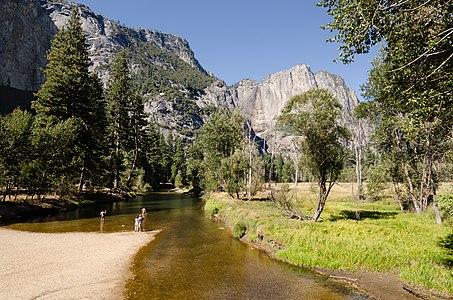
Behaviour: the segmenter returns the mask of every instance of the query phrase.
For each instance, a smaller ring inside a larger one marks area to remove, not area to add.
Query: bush
[[[437,201],[439,205],[443,220],[453,220],[453,194],[448,193],[437,197]]]
[[[233,231],[233,235],[235,238],[239,238],[239,239],[243,237],[246,233],[247,228],[246,225],[245,225],[241,223],[236,223],[234,226]]]

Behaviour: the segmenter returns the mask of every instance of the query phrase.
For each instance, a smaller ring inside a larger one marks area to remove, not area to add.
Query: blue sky
[[[333,34],[328,31],[322,30],[320,26],[329,22],[330,18],[324,9],[315,6],[316,0],[232,0],[226,1],[210,0],[78,0],[88,6],[96,13],[130,27],[153,29],[185,38],[189,43],[197,59],[206,70],[213,73],[228,84],[233,84],[245,78],[250,78],[260,82],[265,76],[293,67],[298,64],[309,64],[314,72],[324,70],[339,75],[345,79],[347,85],[355,90],[360,99],[359,86],[366,81],[372,55],[362,55],[357,57],[354,63],[347,65],[332,62],[338,55],[338,44],[325,42]]]

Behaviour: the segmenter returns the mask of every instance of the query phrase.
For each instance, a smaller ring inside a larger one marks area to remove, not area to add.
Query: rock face
[[[208,76],[195,57],[186,40],[173,35],[145,29],[130,29],[93,12],[87,7],[81,4],[66,1],[36,0],[0,0],[0,91],[0,102],[11,101],[15,93],[21,97],[28,94],[31,100],[32,91],[37,91],[45,79],[40,71],[47,63],[45,55],[55,34],[66,22],[74,8],[80,9],[82,24],[89,48],[89,55],[92,61],[92,71],[96,71],[105,84],[108,79],[108,66],[112,59],[114,53],[123,48],[135,49],[141,59],[131,62],[131,69],[142,77],[142,85],[149,86],[157,85],[161,90],[151,92],[147,90],[143,92],[146,102],[145,108],[149,118],[157,123],[164,129],[189,140],[193,138],[195,129],[200,128],[211,112],[219,108],[231,109],[236,107],[242,111],[250,121],[255,133],[265,141],[262,146],[273,149],[290,151],[291,137],[277,130],[276,123],[277,117],[289,99],[312,88],[325,88],[341,101],[344,112],[342,121],[352,132],[357,146],[366,140],[368,135],[366,128],[353,117],[352,112],[358,101],[354,91],[346,87],[342,78],[324,71],[313,73],[308,65],[298,65],[290,69],[270,75],[259,83],[252,80],[243,80],[230,88],[222,81],[216,81],[210,85],[214,78]],[[196,72],[184,70],[186,78],[177,83],[177,70],[182,70],[181,64],[175,66],[175,58],[186,63]],[[181,83],[194,80],[195,76],[204,83],[194,89]],[[149,46],[153,47],[165,55],[156,54],[154,50],[146,53],[142,50]],[[154,76],[152,80],[145,78],[147,73]],[[165,84],[161,78],[167,78]],[[147,72],[139,73],[146,68]],[[166,89],[161,88],[166,84]]]
[[[0,86],[6,86],[25,91],[37,91],[45,80],[40,69],[45,67],[47,62],[45,56],[55,34],[65,24],[74,7],[80,9],[83,29],[87,37],[90,57],[92,61],[92,69],[98,72],[102,80],[106,82],[106,67],[112,59],[112,54],[119,49],[142,43],[149,43],[164,51],[175,55],[195,68],[205,72],[195,57],[186,40],[176,36],[155,31],[142,29],[136,30],[128,28],[94,13],[87,7],[81,4],[65,1],[31,0],[0,0],[0,66]]]
[[[218,82],[211,86],[211,91],[201,98],[215,98],[217,102],[223,102],[226,106],[235,107],[242,111],[251,122],[251,124],[257,135],[266,140],[269,147],[277,149],[290,151],[291,137],[278,130],[277,125],[277,118],[290,98],[314,88],[324,88],[331,92],[341,103],[343,107],[342,123],[348,127],[354,135],[361,136],[360,140],[365,139],[369,135],[368,131],[353,115],[353,111],[358,102],[355,92],[347,87],[343,79],[339,76],[323,71],[317,73],[313,73],[308,65],[301,64],[289,69],[268,76],[260,83],[247,79],[240,82],[232,87],[227,87]],[[213,94],[212,90],[216,90]]]
[[[47,62],[45,56],[46,52],[50,46],[50,42],[57,30],[57,28],[49,16],[44,8],[39,5],[37,1],[13,0],[0,0],[0,86],[6,86],[20,90],[31,91],[37,91],[44,80],[43,74],[39,69],[45,66]]]

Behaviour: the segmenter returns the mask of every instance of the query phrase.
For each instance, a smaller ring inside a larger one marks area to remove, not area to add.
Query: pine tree
[[[102,89],[96,75],[90,75],[89,70],[90,61],[80,19],[79,11],[74,9],[65,27],[60,30],[56,35],[47,56],[49,62],[44,71],[46,81],[36,95],[37,99],[32,103],[32,107],[36,110],[38,123],[49,127],[49,121],[55,125],[73,118],[73,123],[79,124],[74,145],[76,152],[75,160],[80,170],[79,183],[79,192],[81,191],[86,177],[87,170],[93,167],[98,159],[95,155],[99,148],[99,140],[97,136],[103,132],[103,119]]]
[[[127,63],[127,53],[123,51],[116,55],[111,66],[110,74],[111,80],[106,92],[107,108],[108,126],[108,130],[110,137],[110,154],[112,174],[113,188],[116,189],[120,188],[120,176],[121,172],[124,168],[124,155],[128,148],[128,134],[130,127],[130,116],[129,116],[131,96],[131,80],[129,75],[129,71]]]
[[[164,169],[162,163],[162,159],[163,155],[161,146],[162,136],[154,122],[150,121],[147,128],[146,135],[146,141],[145,145],[146,149],[145,156],[146,156],[145,177],[145,181],[150,184],[152,188],[157,188],[163,179]]]
[[[52,43],[50,50],[47,55],[48,63],[44,72],[46,80],[41,89],[37,94],[37,99],[33,103],[33,107],[39,116],[54,116],[61,120],[65,120],[72,117],[80,117],[86,120],[86,115],[89,110],[91,99],[90,92],[92,87],[90,75],[88,70],[90,63],[81,24],[78,10],[74,9],[65,27],[60,30],[56,35]]]
[[[178,176],[178,185],[181,186],[185,184],[186,173],[185,164],[185,155],[184,150],[181,139],[176,137],[175,142],[175,146],[173,160],[171,168],[171,178],[174,182],[176,186],[176,179]]]
[[[144,108],[143,99],[138,93],[134,93],[131,98],[130,107],[130,121],[129,128],[130,126],[129,139],[129,174],[127,180],[127,186],[130,187],[134,176],[137,170],[140,166],[140,162],[142,161],[143,151],[143,147],[146,131],[146,117],[144,112]]]

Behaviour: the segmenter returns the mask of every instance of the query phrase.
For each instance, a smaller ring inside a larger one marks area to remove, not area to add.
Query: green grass
[[[432,290],[453,294],[453,252],[452,248],[453,230],[450,225],[437,225],[432,213],[428,212],[420,215],[400,212],[397,205],[388,199],[377,202],[350,201],[341,193],[334,193],[327,203],[322,215],[322,222],[302,221],[288,218],[280,211],[266,201],[252,201],[246,202],[233,200],[222,194],[212,195],[206,203],[205,210],[210,216],[214,215],[223,220],[232,229],[236,228],[237,235],[254,242],[258,242],[273,250],[271,254],[277,259],[301,266],[348,270],[348,271],[363,270],[385,272],[396,272],[404,282]],[[307,197],[298,203],[304,209],[308,206]],[[443,246],[439,243],[442,239],[451,241]]]

